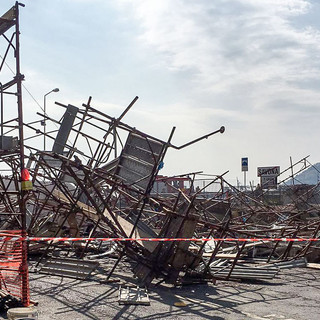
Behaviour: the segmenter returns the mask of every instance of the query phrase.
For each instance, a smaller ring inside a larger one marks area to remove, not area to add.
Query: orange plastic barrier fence
[[[0,233],[0,289],[4,290],[13,296],[21,300],[25,305],[29,303],[29,292],[28,279],[28,269],[26,263],[26,259],[23,259],[23,252],[27,250],[23,250],[22,246],[27,244],[21,240],[21,231],[11,230],[1,230]],[[13,238],[10,237],[17,237]]]

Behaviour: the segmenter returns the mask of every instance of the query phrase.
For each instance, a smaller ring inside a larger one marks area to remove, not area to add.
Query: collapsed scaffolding
[[[137,96],[118,118],[114,118],[91,106],[91,97],[81,108],[55,103],[66,110],[63,117],[59,122],[47,116],[47,120],[56,122],[60,126],[57,132],[47,133],[47,137],[54,140],[52,151],[43,151],[26,144],[29,151],[27,167],[32,177],[32,190],[28,191],[27,212],[27,231],[29,236],[59,238],[64,240],[30,242],[28,252],[41,254],[36,266],[40,272],[55,273],[56,268],[64,276],[73,276],[66,265],[74,261],[86,261],[89,269],[95,266],[90,261],[113,257],[114,264],[106,271],[108,280],[112,277],[122,259],[129,259],[132,263],[132,271],[142,285],[148,285],[155,279],[159,278],[169,283],[176,284],[191,281],[238,278],[245,279],[270,279],[278,272],[273,263],[297,260],[306,256],[317,256],[318,249],[312,240],[299,243],[271,240],[280,238],[313,239],[319,236],[319,205],[309,202],[318,192],[317,185],[303,193],[293,194],[293,199],[286,204],[271,204],[267,196],[268,190],[241,191],[229,184],[224,177],[227,173],[204,180],[201,189],[198,182],[201,173],[191,173],[177,177],[160,177],[157,173],[162,168],[167,148],[181,149],[219,132],[224,132],[223,128],[178,147],[172,144],[173,128],[166,142],[140,131],[123,122],[123,118],[136,101]],[[94,239],[109,238],[128,239],[200,239],[192,241],[119,241],[110,245],[98,240],[71,242],[67,238]],[[164,194],[154,186],[160,183],[170,185],[170,194]],[[9,216],[2,228],[15,229],[16,220]],[[181,179],[188,182],[188,186],[175,187],[171,182]],[[309,164],[306,157],[292,166],[306,168]],[[217,187],[215,192],[205,192],[211,186]],[[245,264],[260,262],[259,268]],[[265,239],[253,243],[249,239]],[[248,239],[241,243],[235,239]],[[202,242],[202,238],[214,240]],[[223,241],[228,238],[235,241]],[[86,148],[91,152],[81,151]]]
[[[14,48],[17,69],[14,79],[1,85],[1,147],[0,162],[4,167],[0,179],[0,230],[22,230],[22,253],[19,268],[25,271],[22,292],[28,292],[26,265],[26,237],[54,238],[49,241],[31,241],[28,245],[29,255],[39,255],[35,266],[41,272],[85,279],[97,267],[100,261],[107,259],[110,266],[104,270],[109,281],[123,260],[130,261],[131,270],[140,284],[148,286],[155,278],[173,284],[224,279],[272,279],[282,266],[305,264],[301,258],[308,257],[309,261],[317,261],[320,257],[318,243],[311,240],[319,238],[320,223],[319,204],[315,200],[319,191],[318,185],[304,190],[291,188],[287,203],[276,203],[265,188],[241,191],[229,183],[225,177],[227,173],[211,176],[196,172],[173,177],[159,177],[168,148],[180,150],[215,134],[224,132],[224,127],[180,146],[172,144],[175,128],[170,133],[166,141],[147,134],[122,121],[139,97],[135,97],[119,117],[115,118],[92,106],[91,96],[81,107],[56,102],[57,106],[66,111],[60,121],[41,113],[40,117],[57,125],[57,130],[50,131],[36,127],[41,122],[23,123],[20,67],[18,56],[19,41],[18,4],[1,17],[0,31],[8,46],[1,65],[1,72],[10,49]],[[12,119],[4,120],[4,95],[18,98],[18,114]],[[289,167],[289,177],[281,181],[282,186],[295,174],[310,165],[306,157]],[[42,150],[33,143],[40,135],[53,141],[52,151]],[[100,238],[132,239],[128,241],[104,242]],[[302,242],[274,240],[283,238],[310,239]],[[150,241],[133,239],[160,239],[181,239],[177,241]],[[73,264],[84,268],[88,273],[74,272]],[[10,39],[4,34],[14,25],[16,29]],[[28,294],[20,295],[24,305],[28,304]],[[2,276],[6,270],[2,267],[5,262],[1,257],[0,269]],[[32,134],[24,138],[23,128],[27,128]],[[25,175],[26,168],[30,174],[32,184]],[[83,238],[83,241],[68,241],[74,238]],[[15,93],[8,90],[17,85]],[[215,191],[207,192],[214,185]],[[264,239],[253,242],[249,239]],[[162,192],[163,186],[168,192]],[[213,240],[200,241],[204,238]]]

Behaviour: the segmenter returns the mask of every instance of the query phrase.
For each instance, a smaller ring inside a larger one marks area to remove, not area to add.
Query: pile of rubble
[[[176,146],[171,143],[175,128],[170,133],[167,142],[149,135],[125,123],[123,119],[138,98],[134,99],[117,119],[92,106],[91,98],[80,107],[55,103],[66,110],[60,121],[40,113],[43,126],[49,121],[57,125],[58,130],[47,132],[41,129],[40,122],[24,123],[20,107],[21,94],[17,94],[19,107],[17,117],[6,121],[3,116],[6,93],[16,86],[19,93],[23,77],[17,67],[17,76],[7,82],[1,82],[1,141],[0,162],[4,167],[0,176],[0,230],[25,229],[29,237],[55,238],[50,241],[33,240],[28,243],[29,256],[37,256],[37,270],[41,272],[85,279],[106,259],[109,266],[104,271],[110,281],[123,258],[130,262],[133,273],[141,285],[147,286],[155,279],[175,284],[223,279],[254,279],[265,280],[273,278],[280,268],[305,265],[307,260],[314,263],[319,260],[319,244],[311,239],[318,239],[320,226],[319,206],[317,202],[318,186],[306,188],[288,187],[285,192],[286,201],[279,200],[276,194],[262,188],[253,190],[240,190],[230,184],[225,178],[226,173],[214,176],[204,176],[200,172],[171,177],[159,176],[168,148],[179,150],[217,133],[224,133],[224,127],[181,146]],[[7,13],[0,19],[0,31],[2,35],[17,22],[17,4],[14,11]],[[32,142],[40,137],[54,141],[52,150],[41,150]],[[32,183],[25,183],[20,193],[22,174],[26,168],[30,174]],[[310,163],[305,158],[290,167],[293,176],[293,167],[302,164],[306,168]],[[310,239],[306,241],[281,241],[285,238],[298,239]],[[23,127],[33,133],[24,138]],[[16,34],[10,39],[5,37],[11,47]],[[153,241],[157,239],[181,239],[174,241]],[[118,241],[103,241],[102,238],[112,238]],[[119,241],[129,237],[133,241]],[[282,180],[281,185],[285,186],[287,180]],[[215,191],[207,192],[213,185]],[[78,238],[78,242],[67,239]],[[16,47],[15,57],[19,56]]]
[[[228,279],[269,279],[275,276],[281,266],[295,264],[291,262],[308,256],[313,261],[319,257],[319,249],[313,241],[287,242],[279,240],[284,238],[309,239],[319,237],[319,206],[309,201],[317,194],[317,187],[302,193],[293,192],[288,204],[271,203],[269,190],[240,191],[225,180],[225,174],[204,179],[202,173],[191,173],[177,177],[160,177],[157,172],[162,168],[167,148],[180,149],[218,132],[223,132],[224,128],[179,147],[171,144],[174,128],[166,142],[131,127],[121,120],[137,98],[133,101],[119,118],[114,118],[92,107],[91,99],[80,108],[70,105],[56,104],[66,109],[61,122],[46,118],[59,124],[58,133],[48,133],[46,138],[54,140],[52,151],[44,151],[25,145],[30,152],[27,166],[32,178],[32,189],[27,192],[27,232],[30,237],[79,238],[91,239],[86,241],[30,241],[28,253],[41,255],[36,267],[43,272],[83,278],[89,275],[98,265],[99,260],[112,258],[114,262],[106,272],[109,280],[124,256],[132,262],[132,271],[142,285],[148,285],[156,278],[175,284],[193,281],[205,281],[219,278]],[[17,173],[1,178],[2,212],[16,212],[19,200],[13,193],[20,179]],[[129,241],[103,242],[101,238],[189,239],[186,241]],[[19,229],[19,219],[14,215],[7,214],[1,222],[1,229]],[[16,153],[10,152],[0,158],[16,172]],[[211,186],[215,186],[215,192],[206,192]],[[83,275],[72,270],[86,270]],[[254,242],[249,239],[264,239]],[[199,178],[203,184],[199,188]]]

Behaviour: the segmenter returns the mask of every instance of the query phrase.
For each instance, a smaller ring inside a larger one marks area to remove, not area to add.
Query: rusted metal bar
[[[225,127],[222,126],[220,129],[203,136],[196,139],[185,144],[181,146],[175,146],[171,144],[170,143],[170,147],[174,147],[172,148],[179,150],[191,145],[204,139],[206,139],[211,136],[217,133],[223,133],[225,131]]]

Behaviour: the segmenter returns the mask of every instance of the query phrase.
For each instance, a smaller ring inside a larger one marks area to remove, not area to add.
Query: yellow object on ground
[[[182,301],[177,301],[179,302],[175,302],[174,305],[174,306],[179,307],[185,307],[186,305],[186,303]]]

